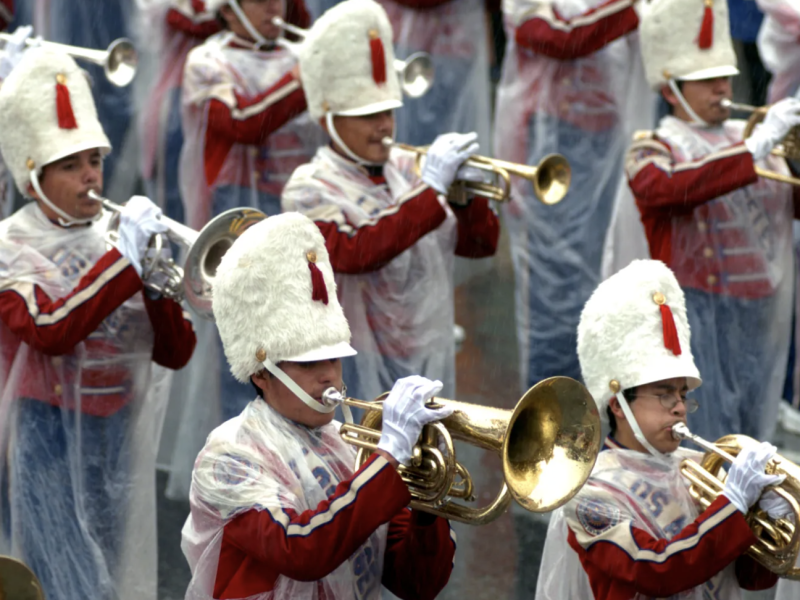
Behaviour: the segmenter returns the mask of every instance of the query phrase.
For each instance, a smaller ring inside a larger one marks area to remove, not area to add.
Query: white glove
[[[422,170],[421,179],[425,183],[442,194],[447,194],[448,190],[452,184],[461,165],[469,156],[476,153],[479,148],[477,141],[477,133],[473,132],[466,134],[449,133],[438,136],[428,150]]]
[[[481,183],[484,182],[486,171],[472,166],[464,165],[459,167],[456,173],[455,180],[473,182]]]
[[[763,122],[756,128],[754,132],[744,143],[753,156],[755,161],[764,159],[777,144],[784,138],[791,128],[800,124],[800,100],[793,98],[785,98],[775,104],[769,109]]]
[[[771,519],[790,518],[794,519],[794,511],[789,503],[775,492],[770,490],[763,494],[759,502],[759,507],[767,513]]]
[[[11,72],[21,60],[26,49],[26,42],[33,32],[33,27],[29,25],[18,27],[11,36],[11,38],[6,42],[0,55],[0,80],[6,79]]]
[[[420,376],[410,376],[397,381],[383,404],[383,418],[382,431],[378,447],[391,455],[401,464],[409,464],[412,454],[412,450],[418,439],[424,425],[447,417],[454,411],[450,408],[429,409],[424,404],[442,389],[442,382],[432,381]]]
[[[724,485],[723,494],[745,515],[749,509],[761,496],[765,487],[782,483],[785,477],[776,475],[767,475],[765,471],[767,463],[776,453],[777,449],[767,442],[746,446],[738,455],[731,466]]]
[[[145,196],[133,196],[125,205],[120,213],[119,238],[117,245],[119,252],[129,260],[141,277],[142,271],[142,260],[146,253],[152,236],[166,232],[168,228],[161,220],[162,210]]]

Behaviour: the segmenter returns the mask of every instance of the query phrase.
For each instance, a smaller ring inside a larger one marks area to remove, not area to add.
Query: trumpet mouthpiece
[[[276,16],[271,19],[272,24],[278,27],[282,27],[284,24],[283,18]]]
[[[733,107],[733,103],[731,99],[725,98],[720,101],[720,105],[724,108],[731,108]]]
[[[672,426],[672,434],[674,439],[679,440],[688,439],[690,436],[690,432],[688,428],[685,423],[677,423]]]
[[[393,145],[394,141],[392,137],[386,136],[381,141],[381,142],[384,146],[389,147]]]
[[[330,387],[323,392],[322,397],[323,404],[326,406],[333,406],[341,403],[344,401],[344,397],[342,393],[334,387]]]

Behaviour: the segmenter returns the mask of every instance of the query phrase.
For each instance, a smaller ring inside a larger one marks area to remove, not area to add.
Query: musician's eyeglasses
[[[675,408],[679,402],[683,402],[686,408],[686,412],[690,414],[695,412],[700,407],[698,402],[694,397],[681,395],[678,391],[660,394],[643,394],[637,393],[635,398],[646,397],[650,397],[657,398],[663,407],[670,411]]]

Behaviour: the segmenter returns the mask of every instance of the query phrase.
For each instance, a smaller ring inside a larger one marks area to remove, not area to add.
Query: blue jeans
[[[525,197],[528,233],[527,258],[516,262],[518,268],[528,268],[527,299],[529,326],[520,341],[528,344],[527,384],[531,386],[548,377],[559,375],[582,379],[577,353],[577,327],[583,306],[599,283],[603,246],[621,176],[622,155],[615,155],[621,133],[616,129],[600,132],[585,131],[564,121],[540,116],[538,125],[531,122],[528,164],[535,165],[548,153],[559,152],[568,159],[572,170],[571,186],[565,198],[556,205],[546,206],[531,196]],[[545,148],[537,152],[535,142],[538,129],[550,135]]]
[[[130,486],[134,484],[129,477],[129,427],[131,412],[128,406],[110,417],[95,417],[59,408],[36,400],[24,399],[19,401],[19,411],[16,426],[16,442],[10,454],[11,476],[9,483],[10,519],[4,521],[11,526],[20,544],[22,558],[40,578],[47,600],[110,599],[118,597],[110,584],[117,567]]]

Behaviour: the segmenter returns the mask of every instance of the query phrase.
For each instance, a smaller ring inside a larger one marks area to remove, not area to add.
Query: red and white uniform
[[[51,223],[33,202],[0,223],[0,365],[2,429],[0,435],[8,468],[3,485],[9,485],[11,530],[3,530],[2,545],[24,555],[48,553],[53,569],[44,575],[49,589],[73,589],[77,579],[92,580],[104,590],[113,590],[120,597],[155,598],[156,565],[155,502],[151,482],[155,461],[154,437],[160,430],[167,396],[154,387],[152,362],[174,370],[186,365],[196,344],[192,325],[178,303],[167,299],[150,300],[142,291],[142,282],[132,265],[115,250],[107,250],[104,235],[108,225],[108,216],[88,226],[65,229]],[[37,464],[19,465],[15,448],[30,447],[39,443],[18,432],[34,425],[17,412],[38,402],[60,408],[61,433],[38,446],[60,448],[58,460],[68,464],[71,476],[59,471],[58,478],[72,481],[61,497],[39,497],[35,512],[42,523],[62,522],[65,529],[84,526],[87,543],[98,543],[89,566],[84,554],[71,560],[58,553],[67,549],[49,547],[53,539],[71,540],[74,534],[54,530],[51,540],[36,539],[15,511],[24,499],[17,490],[25,477],[31,488],[47,484],[39,479],[47,465],[46,456],[38,455]],[[122,517],[108,534],[115,540],[116,550],[107,556],[103,541],[94,537],[90,524],[80,523],[80,514],[91,522],[95,489],[120,492],[125,501],[116,508]],[[81,426],[88,437],[99,422],[127,423],[115,445],[121,455],[114,468],[84,449],[84,444],[66,434]],[[112,569],[120,555],[126,554],[129,579]],[[81,498],[81,509],[75,508],[65,497]],[[126,520],[135,518],[137,526],[127,527]],[[128,414],[122,421],[115,419],[124,409]],[[91,489],[80,487],[85,475]]]
[[[320,142],[320,128],[305,115],[306,102],[300,83],[290,72],[298,61],[289,51],[279,48],[268,51],[255,50],[252,44],[237,38],[229,32],[223,32],[210,38],[201,46],[191,51],[185,67],[183,86],[183,124],[185,139],[181,157],[180,178],[187,226],[201,228],[215,213],[212,203],[219,194],[224,194],[224,207],[251,206],[270,212],[264,204],[263,196],[274,200],[276,208],[283,185],[296,167],[306,162]]]
[[[622,448],[609,437],[589,480],[570,502],[554,513],[548,532],[536,595],[537,599],[629,600],[633,598],[664,598],[737,600],[740,596],[740,588],[751,590],[767,589],[775,585],[777,577],[744,554],[756,539],[742,513],[722,495],[703,513],[696,508],[688,490],[688,483],[680,473],[680,463],[686,458],[698,460],[700,453],[682,449],[662,459]]]
[[[173,105],[173,94],[181,86],[185,61],[189,51],[220,30],[221,26],[215,15],[206,11],[203,0],[170,0],[169,4],[156,5],[145,13],[148,29],[142,32],[143,38],[140,50],[154,51],[153,58],[157,65],[158,74],[146,96],[140,127],[141,145],[142,174],[145,180],[156,182],[152,200],[164,209],[167,204],[169,174],[158,172],[159,164],[165,165],[167,160],[166,153],[173,149],[168,146]],[[160,32],[160,42],[155,49],[151,48],[154,36],[152,29]]]
[[[756,176],[752,156],[741,142],[743,122],[731,120],[716,128],[697,127],[668,115],[654,133],[640,134],[629,150],[625,166],[648,241],[651,257],[665,262],[674,272],[685,293],[693,335],[693,350],[705,384],[697,391],[701,409],[690,417],[693,431],[711,440],[722,436],[724,431],[739,431],[760,439],[768,439],[774,429],[786,370],[791,322],[794,273],[792,222],[794,214],[792,186]],[[784,160],[770,156],[758,166],[777,172],[789,173]],[[755,358],[745,363],[743,356],[750,354]]]
[[[402,599],[434,599],[447,582],[454,562],[455,536],[446,520],[406,509],[411,497],[396,470],[383,457],[375,456],[353,473],[354,449],[341,440],[337,422],[315,429],[297,425],[276,412],[258,397],[237,417],[213,431],[196,463],[191,492],[191,513],[184,527],[182,547],[193,573],[186,600],[245,598],[252,600],[295,600],[380,599],[382,584]]]
[[[283,211],[301,211],[314,221],[322,231],[336,277],[338,294],[352,332],[352,345],[359,353],[354,359],[357,373],[344,373],[349,393],[355,397],[372,398],[390,388],[397,378],[415,373],[444,382],[444,395],[455,391],[453,280],[453,255],[476,258],[494,255],[499,235],[499,221],[485,198],[474,198],[468,207],[460,208],[440,203],[435,192],[413,176],[414,159],[409,154],[393,151],[380,176],[371,178],[366,170],[325,146],[319,149],[312,162],[297,169],[285,189],[282,200]]]
[[[773,75],[769,89],[769,102],[773,103],[783,98],[795,95],[800,87],[800,75],[798,71],[800,64],[800,3],[796,0],[757,0],[758,6],[765,14],[757,39],[759,54],[767,68]]]

